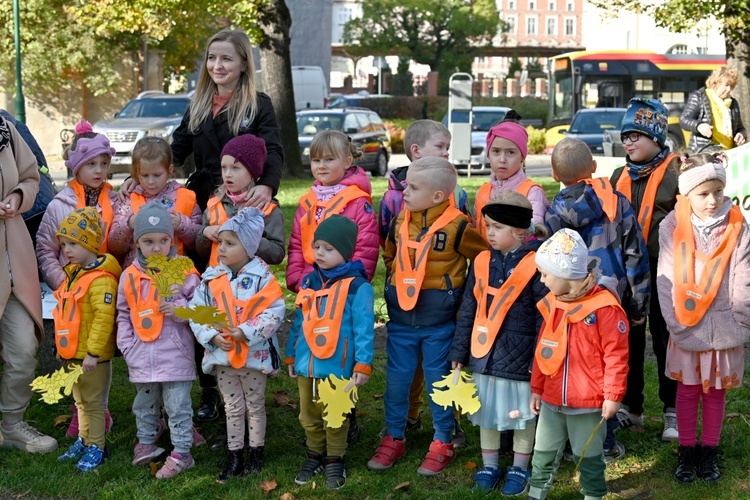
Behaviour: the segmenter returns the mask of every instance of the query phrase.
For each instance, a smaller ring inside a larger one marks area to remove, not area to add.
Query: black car
[[[626,108],[595,108],[591,109],[580,109],[573,118],[569,130],[565,132],[566,136],[579,139],[586,143],[594,156],[604,156],[603,146],[604,134],[610,130],[620,130],[622,120],[626,112]]]
[[[315,134],[321,131],[330,129],[342,131],[351,137],[352,142],[356,144],[361,148],[363,155],[356,164],[371,172],[373,176],[386,176],[388,169],[388,163],[391,153],[390,137],[382,120],[374,111],[364,108],[344,108],[341,109],[307,110],[296,112],[300,147],[302,152],[302,163],[306,168],[310,168],[310,145]]]

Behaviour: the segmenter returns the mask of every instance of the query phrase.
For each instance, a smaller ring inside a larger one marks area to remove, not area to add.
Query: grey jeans
[[[154,444],[159,430],[159,421],[161,417],[162,402],[167,415],[172,444],[175,452],[185,455],[190,452],[193,443],[192,424],[193,411],[190,393],[193,381],[183,381],[181,382],[166,382],[136,383],[137,394],[133,403],[133,410],[136,420],[138,441],[142,444]]]

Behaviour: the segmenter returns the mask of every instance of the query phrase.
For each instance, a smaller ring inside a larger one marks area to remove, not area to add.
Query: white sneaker
[[[13,429],[9,431],[5,430],[0,424],[0,436],[2,437],[1,446],[11,448],[15,448],[26,451],[30,453],[45,453],[55,451],[58,447],[57,441],[53,438],[41,433],[27,423],[22,421],[14,425]]]
[[[662,441],[677,441],[679,436],[678,431],[676,414],[673,408],[669,408],[664,415],[664,429],[662,435]]]

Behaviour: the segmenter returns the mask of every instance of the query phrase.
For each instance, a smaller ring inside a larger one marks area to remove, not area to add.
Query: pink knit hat
[[[263,175],[264,166],[267,156],[265,141],[257,136],[250,134],[244,134],[231,139],[224,147],[221,154],[222,158],[227,155],[235,158],[235,162],[239,163],[245,167],[249,172],[255,181]]]
[[[66,167],[72,170],[74,176],[82,165],[88,161],[102,154],[110,156],[110,158],[115,155],[115,149],[110,146],[110,142],[103,134],[97,134],[92,138],[79,138],[76,142],[75,150],[68,150],[68,158],[65,162]],[[91,125],[87,120],[83,119],[75,126],[75,133],[78,135],[94,132]]]
[[[719,180],[722,184],[726,186],[726,168],[724,164],[718,162],[701,165],[691,168],[681,173],[678,178],[678,183],[679,191],[682,196],[687,196],[688,193],[700,185],[711,180]]]
[[[512,142],[518,147],[523,158],[526,158],[528,150],[528,134],[526,130],[522,125],[512,122],[501,122],[490,129],[487,135],[486,142],[486,150],[488,154],[495,137],[500,137],[508,140]]]

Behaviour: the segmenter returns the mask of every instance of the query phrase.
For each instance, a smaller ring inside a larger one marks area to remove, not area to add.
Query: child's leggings
[[[534,441],[536,429],[536,420],[531,420],[526,422],[526,429],[515,429],[513,432],[513,452],[527,455],[532,453],[534,446]],[[482,450],[496,450],[500,449],[501,431],[494,429],[486,429],[480,427],[480,444]]]
[[[228,450],[235,451],[244,448],[244,440],[247,423],[250,447],[259,447],[265,444],[266,421],[265,400],[265,394],[267,375],[249,368],[217,367],[217,375],[219,388],[225,403]]]
[[[171,440],[174,450],[181,455],[189,454],[193,443],[192,422],[193,414],[191,396],[192,381],[182,381],[180,382],[164,382],[136,383],[137,394],[133,402],[133,411],[135,415],[139,444],[155,444],[160,425],[162,402],[167,414]]]
[[[99,363],[93,371],[82,373],[73,387],[73,394],[78,412],[79,420],[79,435],[87,447],[96,444],[99,448],[104,449],[105,441],[105,417],[102,405],[102,392],[108,387],[107,376],[110,371],[111,361]]]
[[[726,390],[711,387],[707,393],[702,392],[702,385],[688,385],[678,382],[676,401],[676,409],[679,438],[679,445],[684,446],[695,446],[697,442],[697,427],[698,409],[701,398],[703,403],[702,418],[702,428],[701,445],[706,446],[718,446],[725,410],[725,402]]]

